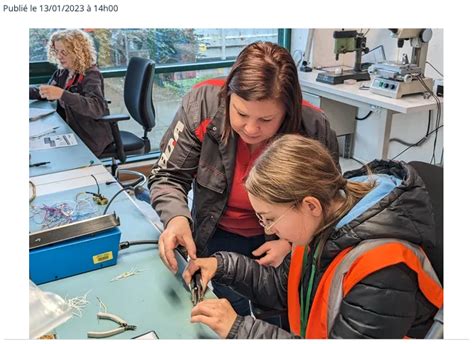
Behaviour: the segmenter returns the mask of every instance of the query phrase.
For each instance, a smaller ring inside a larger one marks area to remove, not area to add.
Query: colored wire
[[[97,208],[93,203],[88,200],[79,200],[78,202],[70,201],[59,202],[49,206],[45,204],[38,206],[31,205],[31,211],[32,215],[30,217],[36,224],[41,224],[43,229],[55,227],[67,224],[91,217],[97,213]]]

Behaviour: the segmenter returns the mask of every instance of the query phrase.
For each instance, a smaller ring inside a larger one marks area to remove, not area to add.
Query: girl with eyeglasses
[[[413,167],[403,162],[375,160],[366,167],[341,175],[326,148],[317,141],[297,135],[285,135],[272,143],[256,161],[245,182],[251,203],[267,233],[273,234],[292,243],[292,254],[279,267],[263,266],[245,256],[230,252],[218,252],[209,258],[199,258],[192,261],[182,275],[186,281],[200,268],[203,286],[210,281],[221,283],[261,305],[283,310],[287,309],[290,326],[290,332],[253,317],[238,315],[226,299],[203,300],[192,309],[191,322],[199,322],[207,325],[223,338],[251,339],[300,338],[316,339],[337,338],[423,338],[433,323],[433,317],[443,305],[443,288],[423,248],[433,246],[435,241],[435,228],[430,199],[423,182]]]

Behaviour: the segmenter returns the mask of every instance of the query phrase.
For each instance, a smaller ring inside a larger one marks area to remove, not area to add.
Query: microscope
[[[432,29],[390,29],[392,37],[397,38],[398,47],[402,48],[406,40],[409,40],[412,47],[412,53],[410,62],[407,55],[403,53],[402,62],[386,61],[370,66],[368,71],[373,76],[370,88],[371,92],[377,94],[393,98],[400,98],[406,95],[429,92],[433,89],[433,79],[424,77],[425,66],[427,57],[428,43],[432,36]]]
[[[317,81],[330,84],[340,84],[344,82],[344,80],[350,79],[354,79],[358,81],[370,80],[370,75],[361,69],[361,61],[362,53],[366,53],[370,50],[366,46],[366,39],[365,35],[354,30],[348,31],[341,30],[343,31],[335,31],[333,37],[335,41],[334,52],[336,56],[336,60],[338,60],[340,54],[344,54],[350,52],[355,52],[356,54],[355,63],[353,69],[349,70],[345,70],[341,68],[337,71],[332,72],[326,71],[318,73],[316,80]]]

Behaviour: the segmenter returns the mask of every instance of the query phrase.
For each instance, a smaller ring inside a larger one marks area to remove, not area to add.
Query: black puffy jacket
[[[370,275],[354,286],[342,301],[340,311],[329,334],[329,338],[402,338],[406,336],[413,338],[423,338],[431,325],[433,317],[437,310],[424,296],[418,288],[417,275],[404,264],[399,264],[378,271]],[[410,165],[400,162],[374,161],[369,166],[373,174],[385,174],[401,179],[401,183],[375,204],[338,229],[334,229],[322,252],[321,269],[317,274],[312,292],[313,296],[323,274],[330,263],[341,250],[367,239],[388,238],[402,239],[424,247],[432,247],[435,243],[434,221],[429,196],[421,179]],[[251,259],[230,252],[219,252],[215,254],[218,260],[218,269],[214,280],[226,284],[258,304],[275,309],[287,309],[287,285],[290,256],[277,268],[261,266]],[[227,338],[295,338],[296,336],[268,323],[248,317],[238,316]],[[366,175],[365,168],[345,173],[347,178]],[[310,261],[305,269],[310,268]],[[309,282],[304,279],[304,286]],[[310,245],[314,249],[314,242]]]

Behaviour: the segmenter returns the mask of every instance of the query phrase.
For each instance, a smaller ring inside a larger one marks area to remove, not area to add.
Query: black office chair
[[[127,156],[144,154],[150,152],[150,142],[147,135],[155,125],[155,110],[153,105],[152,94],[155,65],[154,61],[148,59],[137,57],[132,57],[129,62],[125,78],[124,93],[124,99],[126,107],[131,116],[142,126],[145,134],[141,138],[130,132],[119,130],[118,121],[129,120],[130,116],[126,114],[112,114],[102,117],[100,121],[108,122],[111,126],[114,142],[106,148],[99,158],[112,158],[111,173],[120,183],[120,178],[119,173],[130,174],[135,175],[141,179],[147,179],[143,174],[133,171],[119,170],[117,159],[122,163],[126,162]]]
[[[428,192],[432,204],[435,223],[436,241],[434,247],[428,246],[423,247],[442,285],[443,285],[443,248],[444,244],[443,235],[443,168],[439,166],[429,164],[424,162],[415,161],[409,163],[418,173],[422,179]],[[425,339],[443,339],[443,333],[444,322],[443,317],[443,306],[437,313],[434,318],[434,322],[432,326],[425,337]]]
[[[417,172],[423,181],[428,192],[432,204],[435,223],[436,242],[433,247],[425,246],[423,248],[429,258],[432,265],[442,285],[443,285],[443,168],[439,166],[433,165],[424,162],[414,161],[409,163]]]

